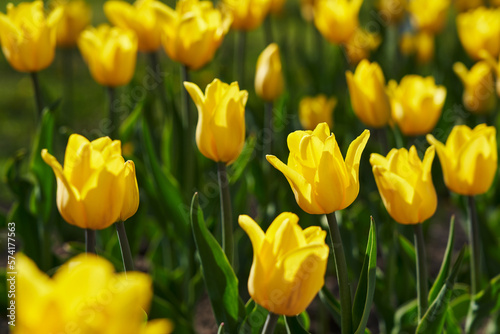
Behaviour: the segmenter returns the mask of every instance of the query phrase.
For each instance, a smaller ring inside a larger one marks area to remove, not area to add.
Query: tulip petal
[[[139,205],[139,191],[136,176],[135,163],[130,160],[125,163],[124,178],[124,198],[120,214],[120,220],[125,221],[136,213],[138,209]]]
[[[317,244],[325,244],[326,232],[321,227],[317,226],[310,226],[303,231],[306,242],[308,245]]]
[[[247,215],[239,215],[238,222],[240,226],[246,233],[249,237],[253,246],[254,254],[259,253],[261,248],[262,243],[265,237],[265,235],[263,231],[260,227],[252,218]]]
[[[345,166],[347,170],[349,177],[349,181],[348,186],[346,189],[345,198],[342,206],[338,209],[342,209],[348,206],[356,199],[359,192],[359,168],[361,156],[365,147],[370,136],[370,130],[364,130],[362,134],[355,139],[349,146],[346,157],[345,162]]]

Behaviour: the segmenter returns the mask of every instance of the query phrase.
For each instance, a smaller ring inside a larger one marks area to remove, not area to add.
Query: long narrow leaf
[[[474,296],[473,303],[474,307],[472,307],[470,312],[467,318],[466,328],[468,333],[476,329],[482,322],[485,318],[500,311],[500,275],[499,275],[492,279],[486,288],[478,293]]]
[[[341,322],[341,317],[340,304],[339,302],[331,293],[326,287],[324,287],[320,290],[319,295],[320,299],[330,312],[333,317],[334,321],[340,326]]]

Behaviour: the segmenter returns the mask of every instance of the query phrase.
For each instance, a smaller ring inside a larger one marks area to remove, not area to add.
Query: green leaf
[[[500,274],[490,281],[487,287],[483,290],[479,292],[474,296],[473,301],[470,312],[467,318],[466,326],[466,330],[468,333],[475,330],[482,322],[485,318],[496,313],[496,312],[500,311]]]
[[[449,270],[451,263],[453,250],[454,238],[454,232],[455,218],[456,217],[452,216],[450,222],[450,227],[447,246],[441,267],[438,275],[435,280],[433,285],[430,289],[428,299],[430,305],[435,300],[439,293],[444,283],[447,276],[448,276]]]
[[[198,193],[194,194],[191,206],[191,222],[194,238],[201,262],[206,286],[214,314],[218,324],[224,323],[226,333],[237,333],[238,326],[246,316],[245,307],[239,296],[238,287],[238,280],[222,249],[216,240],[206,227],[202,211],[199,207],[198,200]]]
[[[119,128],[119,138],[123,141],[129,141],[133,133],[135,125],[136,125],[139,119],[142,114],[145,101],[146,100],[142,100],[136,104],[133,110],[122,123]]]
[[[464,256],[465,248],[462,248],[458,257],[454,264],[450,274],[448,276],[437,297],[424,315],[418,325],[416,333],[442,333],[446,319],[448,306],[450,300],[453,292],[453,287]]]
[[[193,333],[191,322],[184,315],[180,313],[178,305],[175,305],[160,297],[155,295],[152,300],[151,307],[149,314],[149,319],[160,318],[166,318],[171,320],[174,324],[175,329],[175,333]]]
[[[392,334],[397,334],[407,332],[414,332],[416,326],[418,321],[418,300],[414,299],[399,307],[396,311],[394,317],[394,326],[392,330]]]
[[[398,235],[398,238],[400,246],[404,253],[411,262],[412,260],[411,266],[415,267],[416,263],[416,254],[415,249],[412,243],[406,238],[402,235]]]
[[[290,334],[309,334],[309,332],[303,328],[299,321],[298,316],[295,316],[291,317],[286,317],[286,325],[287,333]]]
[[[241,325],[239,331],[240,334],[260,334],[268,313],[268,311],[259,305],[255,303],[251,298],[247,303],[245,307],[246,312],[246,316]]]
[[[370,227],[364,261],[358,285],[353,304],[353,323],[356,328],[355,334],[358,334],[364,333],[371,309],[375,290],[376,276],[377,247],[375,223],[372,216],[371,217]]]
[[[230,171],[229,170],[230,180],[230,184],[234,184],[243,174],[247,169],[248,164],[251,160],[254,154],[255,146],[257,141],[255,135],[251,135],[246,141],[245,145],[242,151],[236,161],[229,167]]]
[[[324,285],[320,291],[319,290],[319,295],[320,299],[330,312],[333,317],[334,321],[340,326],[341,322],[341,317],[340,304],[339,302]]]

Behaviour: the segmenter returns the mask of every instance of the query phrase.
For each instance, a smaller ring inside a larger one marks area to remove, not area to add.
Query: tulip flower
[[[480,61],[473,66],[469,72],[463,63],[458,62],[454,64],[453,69],[464,85],[463,102],[467,110],[476,113],[485,113],[493,110],[496,104],[496,100],[493,76],[491,69],[488,63],[484,61]]]
[[[57,180],[57,206],[61,215],[68,223],[84,229],[98,230],[103,229],[118,221],[124,221],[134,215],[138,208],[139,202],[139,196],[134,163],[130,160],[125,162],[121,154],[121,143],[117,140],[112,141],[109,137],[103,137],[90,142],[84,137],[74,133],[69,138],[64,161],[64,169],[60,164],[46,149],[42,150],[42,158],[53,170]]]
[[[377,63],[371,63],[366,60],[362,60],[357,67],[354,74],[350,71],[345,72],[353,109],[357,117],[365,124],[370,127],[379,128],[384,126],[389,122],[391,109],[388,96],[385,91],[385,80],[384,75],[380,67]]]
[[[370,56],[370,52],[376,49],[381,43],[381,39],[379,35],[375,33],[371,33],[364,29],[360,28],[355,31],[355,32],[347,42],[346,41],[345,48],[346,54],[348,59],[351,64],[358,64],[361,60],[366,59]]]
[[[284,82],[280,57],[279,47],[276,43],[272,43],[258,56],[255,78],[255,90],[258,96],[267,101],[272,101],[278,98],[282,94],[284,86]]]
[[[480,60],[480,51],[484,49],[493,57],[497,57],[500,53],[500,8],[492,8],[488,9],[484,7],[480,7],[476,9],[465,13],[458,14],[456,20],[458,35],[463,47],[470,57],[476,60]]]
[[[34,262],[20,252],[16,254],[16,295],[15,302],[17,314],[15,325],[11,329],[14,334],[31,333],[43,334],[76,332],[83,334],[166,334],[173,330],[171,322],[165,319],[158,319],[146,322],[144,310],[148,310],[153,296],[152,281],[148,275],[138,272],[116,273],[111,263],[104,259],[93,255],[80,255],[73,258],[60,267],[52,278],[39,270]]]
[[[314,97],[307,96],[301,99],[299,106],[299,118],[302,125],[304,129],[309,130],[314,130],[318,124],[325,122],[331,129],[333,126],[333,121],[332,116],[334,108],[337,104],[337,100],[335,97],[327,98],[323,93]]]
[[[270,10],[273,0],[223,0],[223,8],[227,9],[231,14],[233,18],[232,25],[232,29],[247,31],[253,30],[260,26]]]
[[[53,8],[53,11],[61,7],[62,13],[62,18],[59,22],[56,28],[57,34],[57,45],[62,47],[69,48],[76,46],[80,34],[86,27],[90,25],[92,13],[88,4],[83,0],[54,0],[50,3]]]
[[[53,10],[48,16],[45,15],[42,1],[35,1],[33,2],[23,2],[16,6],[11,3],[7,4],[7,15],[0,13],[0,43],[6,59],[15,70],[22,72],[36,72],[45,69],[52,63],[55,54],[56,40],[56,28],[60,19],[62,18],[62,9]]]
[[[285,2],[285,0],[270,0],[270,5],[269,12],[273,14],[279,14],[282,12]]]
[[[411,15],[412,21],[417,30],[433,34],[437,34],[443,29],[446,22],[448,11],[451,1],[449,0],[420,0],[418,1],[409,1],[408,10]]]
[[[137,49],[138,47],[137,36],[132,31],[106,25],[101,25],[96,28],[91,27],[82,32],[78,41],[78,46],[83,57],[89,67],[91,74],[95,81],[104,86],[113,87],[125,85],[129,83],[133,76],[135,70]]]
[[[157,1],[154,4],[162,26],[162,44],[165,51],[169,57],[173,60],[181,63],[193,70],[199,69],[211,61],[222,42],[230,27],[232,21],[230,15],[225,11],[213,8],[212,2],[208,1],[186,0],[181,0],[177,2],[175,10]]]
[[[489,65],[495,74],[496,78],[496,92],[499,97],[500,97],[500,56],[497,62],[486,50],[482,50],[480,53],[480,57],[486,61]]]
[[[436,147],[443,171],[445,184],[451,190],[456,193],[469,196],[482,194],[488,191],[492,184],[498,167],[497,154],[496,129],[492,126],[486,126],[486,124],[481,124],[472,129],[464,125],[459,125],[455,126],[448,137],[445,145],[440,142],[430,134],[427,137],[428,142]]]
[[[400,22],[403,18],[406,12],[407,0],[380,0],[377,2],[377,6],[379,13],[380,17],[386,22],[390,24],[396,24]]]
[[[298,223],[299,218],[293,213],[285,212],[277,216],[265,233],[253,219],[245,215],[239,215],[239,223],[250,238],[253,248],[253,261],[248,282],[248,288],[251,298],[258,304],[275,314],[294,316],[304,311],[324,284],[324,277],[328,260],[329,248],[325,243],[326,232],[317,226],[312,226],[302,230]]]
[[[288,136],[287,141],[290,152],[287,166],[276,157],[271,155],[266,156],[267,160],[277,169],[285,175],[293,191],[298,205],[306,212],[312,214],[328,214],[347,207],[355,200],[359,192],[359,165],[362,153],[368,140],[370,132],[366,130],[350,144],[345,161],[344,160],[334,136],[326,123],[321,123],[312,131],[295,131]]]
[[[435,48],[434,35],[424,32],[420,32],[414,35],[407,33],[403,34],[400,41],[400,46],[401,52],[405,55],[410,55],[416,53],[417,61],[421,64],[425,64],[429,62],[434,56]]]
[[[399,85],[392,79],[388,85],[388,94],[391,101],[391,107],[392,119],[399,127],[403,134],[410,136],[420,135],[429,133],[435,126],[440,117],[446,96],[446,88],[443,86],[436,86],[433,76],[424,78],[416,75],[406,75],[401,81]]]
[[[359,25],[359,21],[358,16],[363,0],[339,0],[335,1],[325,0],[318,0],[314,9],[314,21],[316,26],[323,36],[331,43],[346,43],[354,34]]]

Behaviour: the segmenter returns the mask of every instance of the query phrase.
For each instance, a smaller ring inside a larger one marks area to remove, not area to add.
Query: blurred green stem
[[[118,236],[121,251],[124,267],[126,272],[134,270],[134,263],[129,244],[125,228],[123,221],[119,221],[115,223]]]
[[[35,101],[36,110],[38,119],[41,119],[43,108],[43,104],[42,100],[41,91],[38,79],[38,73],[36,72],[31,72],[30,74],[33,86]]]
[[[86,252],[87,253],[91,253],[96,254],[96,231],[92,229],[85,229]]]
[[[162,121],[167,113],[167,102],[165,94],[164,83],[162,76],[161,65],[159,58],[158,51],[153,51],[147,54],[149,62],[149,67],[150,65],[152,71],[147,71],[149,76],[153,72],[153,78],[156,85],[153,90],[156,88],[161,109],[160,117],[160,121]]]
[[[262,334],[273,334],[280,315],[269,312],[264,325],[262,332]]]
[[[263,129],[266,133],[263,137],[264,143],[263,148],[264,152],[264,162],[265,160],[265,156],[268,154],[272,154],[273,129],[273,122],[274,124],[273,115],[273,103],[272,101],[269,101],[265,102],[264,125]]]
[[[110,124],[108,128],[108,134],[114,141],[114,139],[118,139],[119,127],[119,122],[117,118],[117,114],[115,110],[115,97],[116,91],[114,87],[108,86],[107,87],[108,102],[109,112],[109,116]]]
[[[427,268],[426,261],[425,246],[422,227],[421,223],[417,224],[413,225],[414,231],[414,239],[416,251],[416,259],[417,267],[416,265],[417,277],[417,286],[418,308],[418,316],[421,320],[426,311],[428,306]]]
[[[240,88],[245,88],[245,62],[246,40],[246,32],[242,30],[236,32],[237,36],[237,45],[236,49],[237,55],[236,53],[237,65],[237,79],[239,83]]]
[[[189,95],[182,82],[190,82],[188,68],[186,65],[182,65],[181,72],[182,77],[181,80],[181,87],[183,103],[183,119],[182,119],[185,131],[184,132],[184,142],[185,140],[184,149],[184,161],[183,165],[184,171],[182,174],[183,177],[182,182],[188,197],[192,195],[195,173],[195,160],[193,142],[193,138],[195,134],[194,130],[194,126],[190,116],[190,106]]]
[[[468,196],[468,215],[471,253],[470,259],[471,273],[471,295],[473,296],[480,291],[480,264],[479,233],[477,216],[476,207],[474,196]]]
[[[268,14],[264,22],[265,41],[268,46],[270,44],[274,42],[272,26],[271,16],[272,15]]]
[[[220,191],[221,216],[222,224],[222,246],[228,260],[231,265],[233,265],[234,242],[233,238],[232,215],[232,211],[230,194],[229,189],[229,179],[227,173],[226,164],[223,162],[217,162],[218,172],[218,179]]]
[[[348,271],[341,237],[340,232],[335,215],[335,211],[326,215],[328,222],[336,267],[336,271],[340,293],[341,315],[341,334],[351,334],[352,332],[351,294],[348,279]]]

